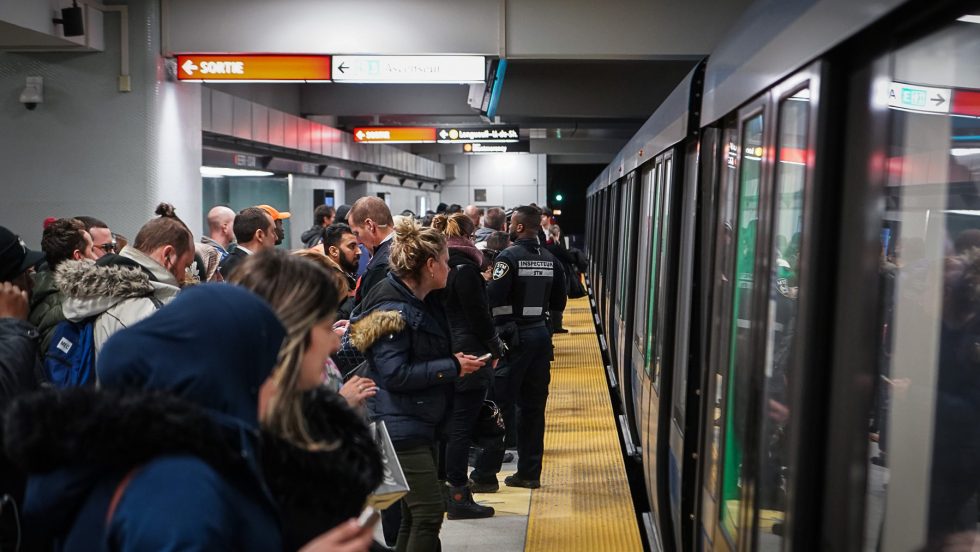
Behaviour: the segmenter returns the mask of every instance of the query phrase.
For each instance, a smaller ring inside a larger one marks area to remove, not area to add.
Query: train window
[[[658,287],[659,299],[657,317],[655,349],[653,364],[653,372],[654,386],[659,392],[664,350],[666,346],[666,332],[669,324],[672,320],[666,310],[666,295],[668,291],[666,286],[668,278],[667,271],[668,264],[661,261],[659,270],[660,274],[656,276],[659,281]],[[661,190],[661,199],[662,209],[660,219],[660,236],[659,253],[663,261],[667,258],[671,237],[669,230],[672,215],[671,210],[673,157],[667,157],[663,164],[663,176]]]
[[[739,195],[736,240],[734,283],[729,361],[725,437],[720,516],[722,528],[731,539],[737,540],[744,513],[743,472],[747,467],[743,462],[743,453],[747,440],[746,431],[748,424],[749,389],[753,360],[752,345],[753,310],[752,306],[759,195],[762,172],[764,120],[761,113],[746,120],[742,125],[740,147]]]
[[[623,317],[626,310],[626,300],[629,278],[627,271],[630,253],[633,221],[631,219],[633,196],[633,176],[628,176],[624,181],[624,185],[622,189],[620,210],[621,221],[619,226],[620,232],[618,255],[620,281],[619,282],[617,298],[618,308],[617,313],[619,317]]]
[[[887,165],[880,244],[877,348],[875,407],[872,411],[866,508],[866,550],[955,549],[975,549],[978,545],[978,490],[980,486],[980,118],[980,27],[974,14],[890,54],[891,82],[884,85],[876,101],[888,117]]]
[[[646,168],[643,173],[641,191],[642,201],[639,238],[638,272],[636,282],[638,293],[636,300],[637,307],[634,314],[634,341],[637,351],[644,352],[647,338],[645,322],[647,314],[644,308],[646,304],[648,291],[647,280],[652,244],[653,211],[656,165],[651,163]]]
[[[789,390],[794,377],[791,359],[802,338],[796,331],[797,325],[801,244],[804,236],[803,215],[807,165],[808,134],[810,105],[810,88],[804,88],[779,102],[778,111],[778,127],[776,149],[773,234],[771,244],[771,281],[769,286],[768,319],[761,438],[759,488],[757,500],[759,541],[759,550],[780,550],[782,546],[788,498],[788,480],[794,474],[790,462],[790,417],[793,410]]]
[[[648,375],[652,375],[654,360],[654,350],[656,326],[656,316],[659,258],[661,254],[660,247],[661,220],[662,214],[663,178],[664,162],[657,162],[655,177],[652,209],[653,213],[650,253],[650,257],[645,330],[646,338],[644,353],[644,363]],[[654,387],[659,392],[658,382],[654,380]]]

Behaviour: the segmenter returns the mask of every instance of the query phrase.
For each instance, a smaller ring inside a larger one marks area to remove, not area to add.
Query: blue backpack
[[[95,360],[94,325],[98,315],[76,322],[65,320],[60,322],[53,331],[49,347],[44,358],[44,371],[49,382],[56,388],[91,386],[95,384]],[[146,297],[150,299],[158,310],[163,305],[153,294]]]
[[[94,385],[95,351],[93,335],[94,322],[97,317],[92,317],[78,322],[62,321],[54,329],[48,349],[44,358],[44,369],[49,382],[56,388],[61,388]]]

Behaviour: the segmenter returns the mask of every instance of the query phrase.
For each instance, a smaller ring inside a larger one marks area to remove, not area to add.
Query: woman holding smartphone
[[[486,365],[471,376],[456,382],[453,408],[448,425],[445,460],[446,476],[451,488],[447,507],[449,519],[474,519],[492,517],[496,511],[491,507],[478,504],[473,500],[467,477],[468,455],[481,407],[493,382],[493,366],[502,355],[501,344],[490,314],[485,280],[481,272],[483,254],[474,245],[472,239],[475,232],[473,222],[462,212],[450,216],[438,215],[433,219],[433,227],[447,236],[450,269],[444,299],[452,336],[453,350],[487,359]]]
[[[453,392],[453,383],[471,377],[486,364],[475,356],[454,348],[444,306],[438,290],[444,289],[450,270],[445,236],[430,228],[423,228],[410,218],[395,224],[395,237],[390,249],[389,274],[371,289],[361,304],[361,313],[351,324],[351,343],[364,352],[370,367],[368,375],[378,386],[377,394],[368,400],[369,418],[384,421],[410,489],[402,501],[402,520],[395,547],[400,552],[434,552],[440,548],[438,537],[446,507],[438,479],[435,450],[438,432],[446,419]]]

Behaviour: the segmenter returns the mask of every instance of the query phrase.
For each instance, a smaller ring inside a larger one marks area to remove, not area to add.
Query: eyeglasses
[[[93,245],[94,248],[98,248],[103,250],[107,254],[115,253],[117,245],[117,242],[109,242],[104,244]]]

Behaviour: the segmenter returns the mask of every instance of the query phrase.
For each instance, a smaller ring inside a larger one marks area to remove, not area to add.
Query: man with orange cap
[[[291,217],[291,212],[281,212],[269,205],[264,204],[257,207],[264,210],[271,216],[275,223],[277,237],[275,245],[279,245],[283,242],[285,234],[282,221]]]

